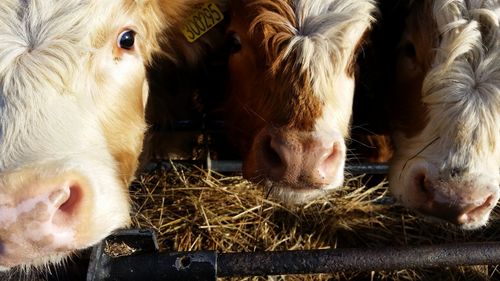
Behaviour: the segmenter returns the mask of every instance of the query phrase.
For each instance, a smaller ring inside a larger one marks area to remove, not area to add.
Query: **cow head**
[[[262,0],[231,1],[230,15],[231,19],[227,34],[229,52],[229,84],[228,123],[233,137],[244,155],[243,175],[247,178],[267,185],[273,195],[287,202],[301,202],[342,185],[346,151],[345,140],[349,135],[349,127],[354,89],[354,69],[356,54],[373,19],[371,15],[375,9],[373,1],[329,0],[266,1]]]
[[[396,53],[395,89],[393,98],[395,154],[390,173],[390,184],[392,192],[403,204],[427,214],[453,222],[465,229],[472,229],[485,225],[499,197],[500,163],[500,39],[499,18],[500,4],[496,1],[456,0],[450,1],[438,0],[412,1],[404,32]]]
[[[161,30],[182,19],[188,1],[124,0],[99,1],[95,0],[31,0],[27,1],[4,0],[0,8],[0,108],[0,271],[19,265],[39,265],[58,261],[74,250],[89,247],[116,229],[129,225],[129,200],[127,188],[134,174],[145,128],[143,107],[148,90],[145,74],[145,66],[159,45],[158,36]]]

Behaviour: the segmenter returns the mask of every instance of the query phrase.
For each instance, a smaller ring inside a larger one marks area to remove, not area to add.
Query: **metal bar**
[[[200,120],[175,120],[169,125],[167,130],[158,128],[154,126],[152,128],[153,132],[159,133],[166,132],[171,133],[177,131],[198,131],[202,132],[222,130],[224,129],[224,120],[208,120],[200,117]],[[360,175],[364,174],[377,175],[384,175],[388,173],[388,164],[359,163],[361,164],[350,164],[346,165],[345,171],[352,175]],[[204,163],[200,162],[200,163],[214,171],[224,173],[236,173],[241,172],[242,164],[240,160],[209,160]],[[182,163],[186,163],[190,161],[179,161]]]
[[[204,163],[203,161],[181,160],[173,160],[172,163],[177,164],[182,164],[199,165],[205,167],[210,167],[211,170],[222,173],[240,173],[242,168],[242,162],[238,160],[209,160]],[[356,175],[368,174],[371,175],[384,175],[388,173],[389,166],[386,164],[376,164],[367,163],[363,164],[347,164],[345,169],[347,174]],[[155,163],[153,170],[159,168],[170,170],[170,161],[166,160],[160,163]]]
[[[234,161],[228,160],[208,160],[209,165],[207,165],[211,170],[222,173],[234,173],[241,172],[242,168],[242,162],[237,160],[232,160]]]
[[[386,164],[377,164],[366,163],[362,164],[348,164],[345,169],[347,173],[354,175],[368,174],[373,175],[383,175],[388,173],[389,166]],[[240,172],[242,167],[242,162],[235,160],[231,161],[225,160],[211,160],[211,169],[218,172]]]
[[[348,164],[345,169],[347,173],[354,175],[360,175],[364,174],[375,175],[383,175],[388,174],[389,169],[389,165],[387,164],[378,164],[367,163],[363,164]]]
[[[211,251],[199,252],[181,253],[182,252],[159,254],[156,253],[126,256],[105,260],[97,274],[93,274],[92,281],[138,281],[142,280],[153,281],[180,281],[184,280],[189,281],[216,281],[216,253]]]
[[[500,264],[500,243],[496,242],[472,243],[396,248],[339,249],[327,250],[295,251],[248,253],[236,253],[220,254],[217,261],[218,269],[218,277],[254,276],[296,274],[310,274],[329,273],[345,271],[368,271],[439,267],[466,265]]]
[[[156,235],[154,231],[149,229],[125,229],[116,232],[97,245],[93,249],[87,274],[87,281],[133,281],[137,280],[160,281],[171,280],[216,281],[216,263],[217,253],[213,251],[181,252],[173,252],[161,254],[159,252]]]
[[[193,131],[214,130],[224,130],[224,122],[219,120],[211,120],[203,121],[200,116],[200,120],[176,120],[172,122],[167,124],[163,124],[163,128],[153,124],[150,130],[156,133],[169,133],[177,131]]]
[[[218,253],[214,251],[179,252],[159,253],[154,231],[141,229],[119,231],[96,246],[92,254],[87,277],[87,281],[110,281],[114,280],[131,281],[139,280],[166,281],[200,280],[215,281],[217,277],[231,277],[277,275],[330,273],[343,271],[358,272],[415,268],[446,267],[450,266],[500,264],[500,242],[468,243],[407,247],[369,248],[359,248],[295,251],[232,253]],[[118,255],[109,249],[125,244],[133,251]]]

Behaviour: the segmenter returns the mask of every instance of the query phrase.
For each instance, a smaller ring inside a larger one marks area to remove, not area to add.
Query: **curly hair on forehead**
[[[244,16],[247,20],[248,28],[248,32],[250,36],[260,43],[268,65],[273,66],[272,68],[279,67],[284,58],[279,58],[290,41],[297,33],[298,25],[294,8],[294,2],[287,0],[247,0],[243,1],[232,1],[231,5],[235,11],[239,11],[245,15],[237,15],[237,17]]]
[[[351,42],[347,39],[348,29],[361,22],[367,29],[374,20],[372,13],[376,10],[373,1],[369,0],[360,1],[346,0],[254,0],[242,1],[250,22],[249,34],[262,40],[262,46],[265,52],[268,65],[271,67],[271,73],[282,71],[288,60],[294,61],[293,68],[298,68],[302,72],[306,72],[320,62],[329,64],[339,71],[347,57],[346,50],[351,48],[355,42]]]
[[[299,103],[296,108],[308,108],[297,112],[293,110],[289,110],[291,116],[286,120],[297,120],[289,123],[300,124],[295,127],[310,129],[314,126],[314,122],[321,113],[322,102],[327,100],[334,104],[341,104],[340,96],[331,93],[337,79],[342,75],[351,76],[350,67],[366,31],[369,30],[374,19],[372,15],[376,10],[374,1],[370,0],[250,0],[239,1],[235,0],[231,2],[234,15],[236,21],[243,21],[244,29],[253,45],[258,51],[263,64],[262,73],[273,82],[273,93],[283,93],[269,96],[275,100],[279,96],[285,97],[289,101]],[[313,113],[318,116],[296,116]]]
[[[500,64],[500,16],[494,10],[500,10],[500,2],[494,0],[490,1],[478,0],[455,0],[451,1],[439,0],[433,1],[432,12],[436,25],[438,35],[440,40],[434,61],[435,68],[440,71],[434,71],[427,81],[428,86],[424,86],[424,92],[435,84],[434,80],[440,80],[439,75],[456,68],[462,68],[467,67],[472,68],[474,73],[482,70],[485,65],[494,66]],[[470,77],[475,83],[484,83],[496,77],[500,76],[499,69],[496,67],[476,77]],[[498,62],[491,64],[487,63],[490,59]],[[481,77],[481,81],[476,81],[477,77]],[[469,72],[464,69],[463,73]]]
[[[442,120],[439,131],[453,139],[459,139],[458,143],[475,143],[475,150],[487,153],[489,147],[495,145],[487,141],[498,139],[498,123],[500,103],[500,39],[499,16],[500,2],[493,0],[434,0],[432,10],[439,38],[432,67],[424,81],[422,91],[422,101],[431,107],[430,114],[437,120]],[[446,109],[442,110],[444,104]],[[469,132],[464,134],[458,132]]]
[[[450,1],[437,0],[433,2],[432,12],[441,37],[450,39],[442,44],[452,45],[456,41],[462,41],[467,47],[462,52],[472,51],[479,52],[484,52],[495,51],[495,46],[497,49],[500,36],[499,20],[500,16],[495,10],[500,10],[500,2],[493,0],[458,0]],[[448,60],[449,63],[461,55],[457,49],[457,53],[452,56]]]

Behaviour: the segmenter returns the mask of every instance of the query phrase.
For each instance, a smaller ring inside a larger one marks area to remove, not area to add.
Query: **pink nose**
[[[345,156],[345,151],[343,141],[341,137],[324,136],[320,137],[307,133],[295,131],[281,131],[270,131],[258,135],[256,141],[259,145],[255,146],[257,157],[257,165],[256,170],[261,172],[265,177],[273,181],[287,183],[304,188],[316,188],[328,185],[337,180],[342,179]]]
[[[66,179],[62,180],[32,183],[21,187],[22,193],[9,196],[2,196],[0,202],[0,249],[0,266],[10,267],[26,261],[26,259],[37,259],[49,253],[64,252],[74,247],[75,240],[77,235],[76,226],[77,217],[79,217],[79,207],[82,201],[84,188],[77,181]]]
[[[420,175],[416,182],[418,182],[421,190],[425,195],[425,201],[421,210],[425,213],[448,221],[455,224],[463,226],[477,222],[486,220],[498,201],[499,195],[497,188],[493,188],[487,185],[473,185],[469,182],[442,183],[437,184],[425,179],[425,176]]]

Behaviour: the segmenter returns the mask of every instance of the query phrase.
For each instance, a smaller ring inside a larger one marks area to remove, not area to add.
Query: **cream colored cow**
[[[129,200],[127,189],[135,171],[145,128],[143,107],[148,90],[145,69],[153,53],[159,49],[161,31],[185,18],[185,12],[194,0],[105,0],[3,0],[0,5],[0,270],[4,271],[16,266],[38,266],[60,261],[73,251],[91,246],[115,230],[129,224]]]

